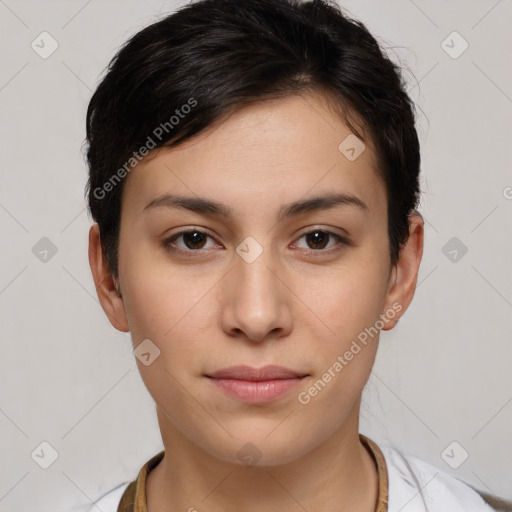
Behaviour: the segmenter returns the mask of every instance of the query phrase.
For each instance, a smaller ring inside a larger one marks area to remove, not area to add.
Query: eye
[[[215,243],[209,247],[207,245],[207,238],[213,239],[211,236],[204,232],[197,229],[191,229],[177,233],[163,241],[163,247],[172,252],[181,253],[199,252],[200,249],[205,249],[215,247]],[[174,242],[180,239],[182,239],[184,245],[180,246]]]
[[[185,254],[200,253],[202,249],[206,249],[220,247],[213,240],[213,237],[203,231],[194,228],[176,233],[162,242],[165,249],[171,252]],[[347,239],[335,233],[322,229],[317,228],[301,235],[298,240],[305,239],[307,246],[305,249],[314,256],[325,254],[334,253],[341,250],[345,245],[350,245]],[[208,239],[213,241],[208,247]],[[175,242],[182,240],[182,245]]]
[[[325,253],[336,252],[342,249],[344,245],[348,245],[347,239],[335,233],[321,229],[314,229],[302,235],[298,240],[305,239],[308,247],[305,248],[313,252],[318,252]]]

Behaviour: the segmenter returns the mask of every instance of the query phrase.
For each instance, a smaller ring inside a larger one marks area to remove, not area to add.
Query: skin
[[[112,278],[101,250],[98,225],[90,227],[89,258],[98,296],[111,324],[120,331],[130,331],[134,348],[148,338],[160,349],[160,356],[147,366],[136,360],[145,385],[154,399],[166,455],[146,480],[148,512],[195,509],[213,511],[335,510],[369,512],[375,509],[378,485],[376,465],[358,438],[359,412],[362,391],[371,371],[378,345],[378,334],[305,406],[298,401],[299,392],[308,390],[366,328],[372,326],[396,303],[402,310],[393,318],[385,315],[383,329],[392,329],[413,298],[423,247],[423,222],[420,214],[410,216],[410,235],[396,266],[391,266],[388,247],[386,189],[376,170],[376,157],[370,143],[355,161],[349,161],[337,147],[352,132],[318,92],[259,102],[238,111],[200,135],[174,149],[157,150],[133,169],[126,179],[122,199],[118,281]],[[276,364],[309,374],[296,389],[267,404],[250,405],[219,391],[204,374],[240,363],[255,367]],[[163,206],[144,209],[155,197],[168,193],[203,197],[231,207],[232,219]],[[366,209],[347,204],[305,213],[278,221],[277,214],[286,203],[336,192],[354,195],[366,204]],[[251,264],[241,258],[235,249],[250,235],[264,250]],[[180,236],[173,242],[186,253],[179,255],[164,248],[164,239],[193,227],[205,233],[202,239]],[[261,458],[250,468],[236,454],[249,441],[261,452]],[[303,236],[319,228],[326,239]],[[325,232],[343,235],[349,244],[343,244]]]

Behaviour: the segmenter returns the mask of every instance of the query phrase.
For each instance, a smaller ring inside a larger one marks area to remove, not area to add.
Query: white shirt
[[[494,509],[489,506],[478,493],[465,483],[422,460],[413,456],[405,456],[391,446],[379,445],[386,462],[389,486],[388,491],[388,512],[494,512]],[[122,496],[129,482],[122,484],[106,495],[86,512],[116,512]]]

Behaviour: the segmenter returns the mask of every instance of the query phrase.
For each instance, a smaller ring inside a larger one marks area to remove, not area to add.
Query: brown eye
[[[348,242],[341,236],[325,230],[320,229],[316,229],[302,235],[299,239],[305,239],[306,245],[305,249],[309,249],[313,252],[329,252],[332,250],[336,250],[344,245],[348,245]],[[331,243],[332,240],[335,243]]]
[[[319,230],[315,230],[305,235],[309,246],[314,249],[324,249],[329,241],[330,234]]]
[[[211,236],[197,229],[189,230],[180,232],[163,241],[163,245],[166,250],[178,253],[189,253],[200,252],[201,249],[206,249],[217,246],[215,243],[207,247],[208,239],[214,240]],[[176,243],[181,239],[182,243]]]
[[[207,238],[207,235],[198,231],[191,231],[182,233],[184,244],[190,249],[198,249],[203,248]]]

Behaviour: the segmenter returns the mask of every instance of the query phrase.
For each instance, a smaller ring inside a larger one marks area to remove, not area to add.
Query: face
[[[292,461],[343,432],[356,428],[360,397],[371,370],[377,348],[378,330],[390,328],[407,307],[409,299],[393,286],[398,276],[389,259],[386,195],[373,150],[368,144],[356,159],[343,141],[352,133],[321,96],[312,94],[264,101],[238,111],[227,120],[177,148],[160,150],[136,166],[126,179],[122,197],[119,261],[120,306],[108,316],[131,331],[134,349],[144,341],[145,360],[136,359],[143,381],[156,403],[163,437],[179,436],[217,458],[241,464],[244,450],[256,451],[263,464],[273,465]],[[234,374],[212,379],[218,371],[240,365],[256,369],[275,364],[289,371],[281,374]]]

